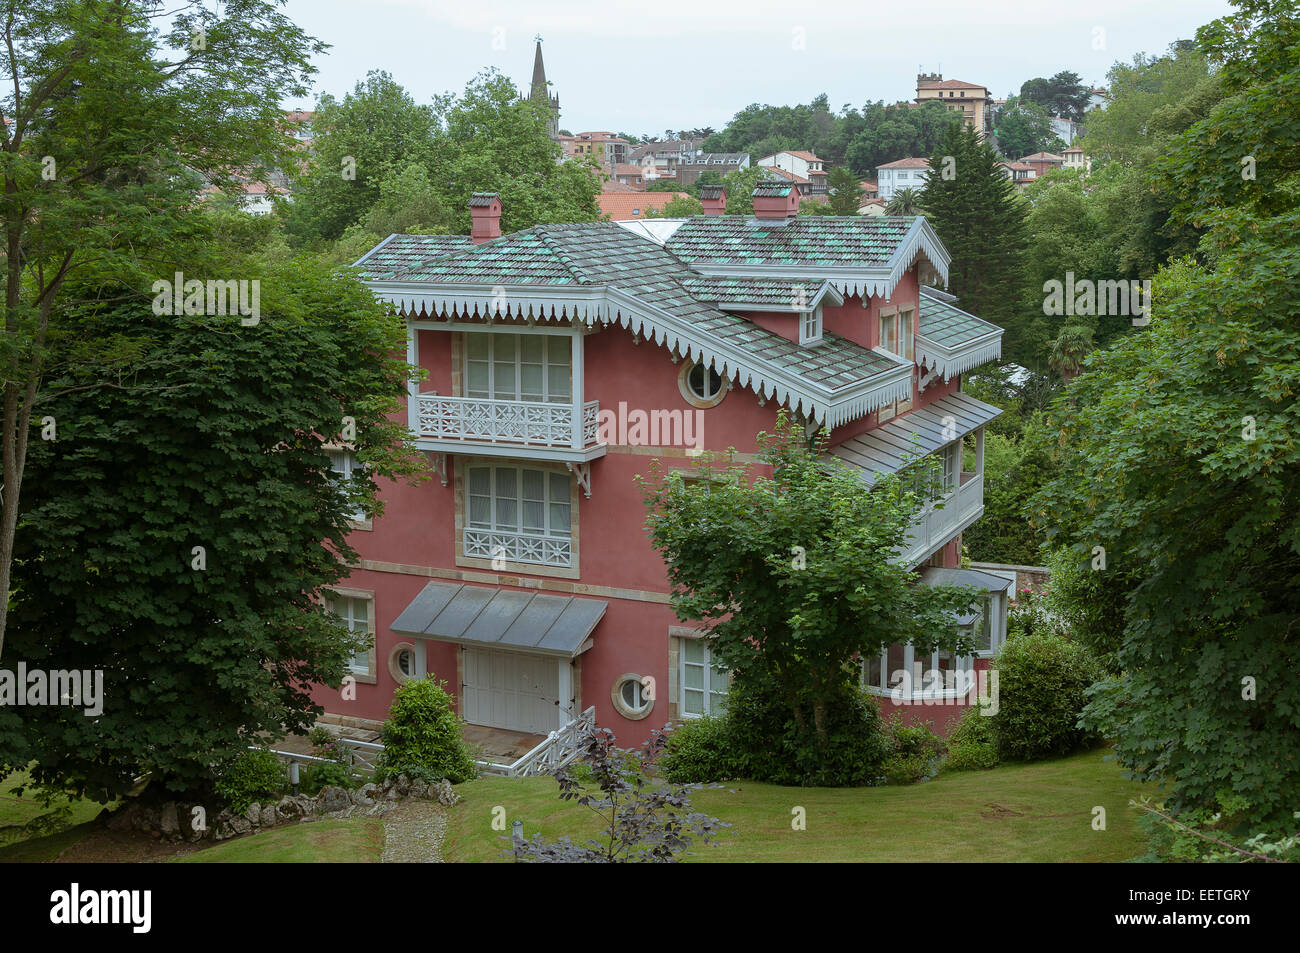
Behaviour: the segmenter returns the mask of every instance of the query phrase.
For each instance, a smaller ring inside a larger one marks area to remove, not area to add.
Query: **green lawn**
[[[348,818],[335,820],[325,820],[279,828],[252,836],[236,838],[196,852],[175,858],[175,862],[188,863],[292,863],[379,862],[385,839],[383,822],[376,818]]]
[[[28,778],[24,771],[0,780],[0,826],[23,824],[59,805],[67,804],[72,812],[66,822],[68,828],[52,835],[20,841],[14,839],[19,836],[15,831],[0,835],[0,861],[44,861],[54,859],[60,851],[78,839],[82,832],[74,827],[94,819],[104,807],[91,801],[75,800],[70,802],[63,798],[56,798],[50,807],[43,806],[29,791],[25,797],[18,797],[14,792],[14,787]]]
[[[1144,840],[1135,823],[1137,812],[1127,804],[1142,787],[1123,778],[1120,769],[1100,750],[1051,761],[1002,767],[990,771],[954,773],[920,785],[852,789],[796,788],[741,782],[695,794],[695,807],[733,825],[714,848],[698,847],[694,859],[717,862],[874,861],[1040,861],[1091,862],[1127,860],[1144,852]],[[525,835],[568,836],[579,842],[595,832],[594,816],[589,810],[558,799],[556,782],[550,778],[487,778],[456,786],[464,801],[449,811],[449,830],[443,853],[448,861],[500,861],[504,843],[491,827],[494,806],[505,807],[507,823],[522,819]],[[1093,830],[1093,808],[1106,808],[1106,831]],[[805,809],[806,831],[792,830],[793,808]]]

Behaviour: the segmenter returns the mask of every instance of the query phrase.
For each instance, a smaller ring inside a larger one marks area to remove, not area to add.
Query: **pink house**
[[[1006,581],[959,568],[961,532],[983,513],[983,432],[998,410],[961,392],[961,373],[1000,356],[1001,329],[958,309],[952,297],[923,287],[945,281],[950,257],[924,218],[796,216],[800,194],[787,183],[759,183],[752,216],[724,216],[725,196],[710,190],[704,215],[687,219],[543,225],[501,236],[497,195],[473,196],[473,236],[392,235],[357,262],[370,289],[406,321],[408,360],[428,372],[407,399],[408,425],[434,476],[419,486],[383,483],[386,513],[351,536],[361,560],[331,601],[348,624],[374,636],[371,649],[353,659],[354,693],[319,688],[315,696],[334,721],[368,727],[384,718],[398,682],[427,674],[447,681],[468,723],[525,738],[558,730],[589,709],[628,746],[666,723],[720,710],[728,682],[695,630],[673,616],[663,562],[647,541],[637,474],[646,474],[652,458],[685,471],[698,453],[735,447],[743,460],[756,459],[755,433],[773,427],[780,407],[831,430],[831,454],[872,482],[917,449],[943,459],[945,490],[914,530],[899,567],[923,567],[925,581],[975,584],[987,593],[980,611],[953,623],[972,627],[986,651],[962,659],[940,652],[923,659],[901,644],[863,663],[863,683],[890,706],[944,726],[962,710],[950,685],[918,681],[891,698],[896,670],[965,674],[980,668],[1005,634]],[[355,462],[340,451],[335,469],[350,473]]]

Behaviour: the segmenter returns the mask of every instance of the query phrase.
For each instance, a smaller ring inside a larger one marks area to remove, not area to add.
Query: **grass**
[[[38,799],[30,795],[19,797],[14,792],[14,788],[28,779],[27,772],[18,772],[0,780],[0,829],[9,825],[22,825],[60,806],[68,806],[70,813],[62,823],[64,829],[46,836],[19,840],[23,835],[15,830],[0,835],[0,861],[51,861],[65,848],[80,838],[84,832],[80,826],[94,819],[104,807],[92,801],[74,800],[58,797],[48,806],[43,805]]]
[[[714,862],[922,862],[967,861],[1004,862],[1032,861],[1095,862],[1123,861],[1144,853],[1145,843],[1128,800],[1139,795],[1142,785],[1124,779],[1118,766],[1105,759],[1107,751],[1099,750],[1052,761],[1000,767],[989,771],[952,773],[919,785],[866,788],[794,788],[738,781],[716,789],[698,791],[692,798],[693,807],[734,825],[718,839],[718,847],[696,847],[693,859]],[[456,786],[464,801],[450,810],[444,857],[453,863],[502,861],[502,832],[492,830],[493,807],[504,807],[507,821],[523,820],[525,835],[568,836],[579,842],[596,833],[598,822],[590,810],[558,799],[556,782],[550,778],[487,778]],[[1106,831],[1093,830],[1094,807],[1105,807]],[[793,808],[805,809],[806,830],[793,830]]]
[[[175,863],[296,863],[379,862],[385,839],[383,822],[376,818],[348,818],[336,820],[325,820],[275,829],[249,837],[236,838],[202,850],[176,858]]]

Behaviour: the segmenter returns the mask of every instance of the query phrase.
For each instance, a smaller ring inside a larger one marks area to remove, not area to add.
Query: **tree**
[[[1065,147],[1052,130],[1049,114],[1043,106],[1031,100],[1019,100],[1012,96],[995,114],[995,137],[1004,155],[1013,160],[1039,152]]]
[[[1023,258],[1026,241],[1024,205],[997,163],[999,158],[992,147],[963,125],[951,126],[943,142],[930,158],[931,172],[921,195],[921,208],[951,255],[949,290],[960,298],[962,308],[1008,329],[1011,338],[1023,305]],[[1016,361],[1015,350],[1004,345],[1004,352]]]
[[[1067,383],[1078,374],[1083,364],[1084,359],[1094,346],[1091,327],[1076,325],[1064,326],[1052,343],[1048,359],[1049,367],[1061,374],[1063,381]]]
[[[886,205],[886,214],[893,216],[914,216],[922,213],[921,193],[911,188],[904,188],[897,191]]]
[[[925,483],[934,476],[929,460],[919,462],[905,475],[890,474],[868,490],[860,473],[826,459],[781,412],[776,433],[758,435],[763,465],[773,470],[770,479],[743,465],[701,470],[710,478],[687,483],[677,471],[665,474],[654,466],[651,479],[640,479],[648,511],[647,532],[666,563],[674,610],[680,620],[703,623],[712,652],[732,674],[733,685],[762,703],[746,706],[750,732],[775,740],[774,732],[793,736],[812,762],[832,749],[829,727],[837,711],[853,704],[860,677],[856,659],[880,653],[889,643],[909,641],[925,650],[941,644],[962,649],[951,615],[969,607],[976,595],[969,589],[923,586],[896,561],[907,531],[922,511]],[[765,712],[791,712],[793,723],[767,726]]]
[[[1021,87],[1020,99],[1040,105],[1050,115],[1082,122],[1090,93],[1090,89],[1082,84],[1079,75],[1071,71],[1061,71],[1049,79],[1037,78],[1026,81]]]
[[[1197,44],[1218,69],[1226,99],[1177,139],[1159,164],[1162,185],[1179,198],[1174,220],[1204,225],[1209,264],[1181,261],[1157,274],[1152,324],[1093,357],[1054,415],[1062,472],[1035,500],[1036,517],[1082,562],[1124,589],[1123,633],[1113,657],[1117,675],[1095,694],[1084,715],[1115,742],[1116,757],[1135,777],[1167,784],[1173,816],[1211,812],[1237,828],[1295,832],[1295,767],[1300,761],[1300,691],[1291,675],[1300,664],[1297,539],[1300,535],[1300,448],[1292,437],[1300,425],[1300,371],[1293,357],[1300,348],[1300,304],[1292,290],[1300,280],[1300,192],[1300,102],[1288,93],[1300,79],[1300,22],[1294,2],[1236,1],[1237,11],[1198,30]],[[1241,176],[1242,156],[1256,157],[1256,179]]]
[[[68,326],[68,314],[78,306],[70,287],[93,298],[110,297],[166,274],[170,278],[178,248],[205,249],[204,219],[191,213],[195,196],[205,181],[218,189],[233,189],[237,171],[288,164],[296,158],[293,141],[281,128],[280,99],[305,94],[311,55],[324,49],[279,13],[271,0],[232,0],[218,15],[196,0],[169,5],[149,1],[90,4],[61,0],[7,0],[3,5],[5,44],[0,47],[0,68],[8,76],[0,100],[0,209],[5,237],[4,326],[0,357],[4,370],[0,545],[0,654],[4,653],[15,531],[19,519],[32,424],[50,414],[33,414],[50,393],[46,380],[68,346],[84,351],[93,345]],[[114,328],[99,358],[106,367],[124,350],[132,328]]]
[[[857,215],[863,193],[857,177],[846,167],[838,166],[831,169],[828,176],[828,184],[831,191],[828,204],[832,210],[831,214],[846,216]]]
[[[688,195],[677,197],[666,203],[662,211],[651,209],[647,217],[681,218],[702,215],[704,211],[702,204],[699,199]]]
[[[521,100],[512,82],[493,69],[479,73],[459,96],[451,94],[435,97],[434,114],[439,130],[435,138],[430,175],[452,217],[452,233],[468,234],[471,224],[468,202],[474,191],[498,191],[503,205],[501,228],[507,233],[536,225],[598,220],[600,212],[596,198],[602,186],[594,163],[573,160],[560,162],[561,150],[547,135],[548,109],[533,100]]]
[[[17,535],[9,650],[35,669],[102,672],[102,711],[92,718],[69,706],[0,707],[0,774],[31,764],[31,778],[42,787],[104,802],[123,795],[145,774],[172,792],[200,792],[212,782],[212,769],[265,733],[306,732],[321,711],[308,694],[314,684],[340,686],[349,657],[362,647],[323,606],[324,589],[342,580],[358,557],[348,540],[354,513],[378,514],[377,478],[405,478],[424,467],[405,446],[405,425],[397,416],[408,379],[401,322],[386,314],[365,287],[305,258],[267,269],[237,263],[261,283],[259,321],[246,327],[238,316],[156,315],[148,296],[78,311],[72,329],[92,342],[131,326],[144,345],[133,359],[120,362],[112,388],[95,387],[103,370],[94,362],[63,367],[45,411],[58,421],[58,439],[34,444],[28,462],[32,477]],[[345,480],[332,474],[326,442],[348,443],[364,468]]]
[[[724,187],[727,197],[725,213],[729,215],[744,214],[753,214],[753,201],[752,194],[759,181],[767,178],[770,174],[756,164],[748,167],[735,169],[724,176],[721,183]]]
[[[288,227],[300,244],[337,240],[348,226],[358,222],[379,199],[382,180],[414,165],[431,168],[436,120],[432,106],[420,104],[384,70],[374,70],[340,101],[327,93],[320,98],[313,123],[313,157],[308,171],[295,191],[294,202],[285,210]]]

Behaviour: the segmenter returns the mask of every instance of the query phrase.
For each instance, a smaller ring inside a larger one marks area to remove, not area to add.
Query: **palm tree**
[[[1093,347],[1093,330],[1087,326],[1071,325],[1062,328],[1057,337],[1052,343],[1047,365],[1061,374],[1063,381],[1067,383],[1079,374],[1083,362],[1086,356]]]
[[[894,194],[886,207],[886,214],[893,216],[914,216],[921,213],[920,193],[910,188],[903,188]]]

